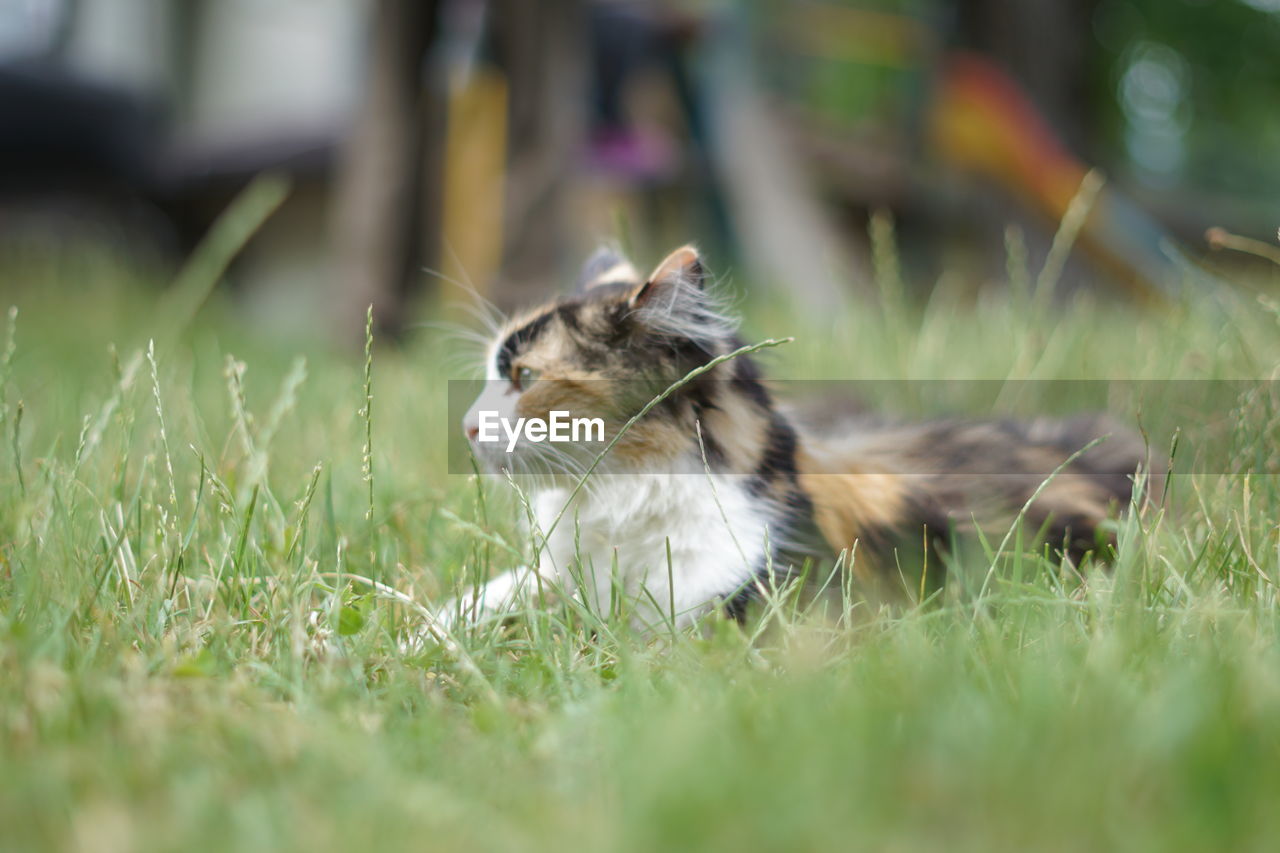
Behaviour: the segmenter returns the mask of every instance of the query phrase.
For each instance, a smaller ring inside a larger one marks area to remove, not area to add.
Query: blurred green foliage
[[[1273,196],[1280,187],[1280,109],[1280,4],[1267,0],[1101,0],[1094,16],[1101,84],[1096,93],[1105,142],[1117,156],[1126,150],[1126,135],[1140,133],[1142,123],[1160,119],[1151,102],[1144,105],[1140,86],[1126,85],[1126,75],[1132,75],[1136,64],[1153,57],[1164,68],[1146,84],[1155,87],[1155,100],[1161,98],[1160,86],[1173,84],[1169,107],[1173,125],[1181,134],[1182,154],[1168,178],[1197,188],[1254,198]],[[1141,157],[1128,156],[1141,169]]]

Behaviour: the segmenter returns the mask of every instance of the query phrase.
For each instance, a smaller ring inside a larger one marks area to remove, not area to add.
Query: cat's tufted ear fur
[[[635,315],[651,331],[668,336],[681,337],[703,342],[722,339],[732,334],[737,322],[724,310],[724,306],[708,286],[708,277],[698,251],[690,244],[674,251],[658,265],[646,281],[633,290],[628,301]]]
[[[640,276],[637,270],[620,252],[609,246],[600,246],[585,262],[577,280],[576,289],[580,292],[604,285],[615,284],[633,285],[640,281]]]
[[[671,303],[681,290],[692,289],[698,291],[704,291],[705,271],[698,250],[691,245],[686,245],[669,254],[652,272],[646,282],[636,289],[630,300],[632,307],[642,307],[666,295]]]

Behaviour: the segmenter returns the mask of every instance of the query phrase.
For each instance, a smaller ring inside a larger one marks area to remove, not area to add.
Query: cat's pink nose
[[[464,424],[464,430],[465,434],[470,441],[474,441],[478,438],[479,432],[479,428],[478,424]]]

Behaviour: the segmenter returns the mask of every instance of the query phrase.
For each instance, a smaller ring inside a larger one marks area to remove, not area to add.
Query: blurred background
[[[601,240],[617,241],[645,265],[690,239],[708,251],[713,266],[826,311],[870,286],[875,224],[894,221],[906,280],[923,289],[941,281],[976,292],[1003,275],[1010,247],[1037,268],[1081,183],[1097,193],[1061,283],[1133,300],[1167,299],[1186,287],[1214,287],[1229,265],[1240,264],[1275,283],[1263,261],[1245,254],[1210,254],[1204,231],[1212,225],[1274,246],[1280,208],[1280,0],[775,0],[674,3],[589,0],[1,0],[0,5],[0,287],[15,288],[22,263],[88,246],[144,271],[159,290],[173,279],[225,209],[261,174],[281,179],[256,228],[228,242],[226,283],[245,322],[281,336],[317,336],[358,345],[369,303],[383,332],[402,333],[440,301],[466,298],[470,288],[503,307],[532,302],[568,286],[581,259]]]

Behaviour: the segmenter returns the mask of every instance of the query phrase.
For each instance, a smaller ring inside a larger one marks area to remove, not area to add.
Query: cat
[[[510,570],[439,608],[439,620],[447,625],[505,614],[549,591],[573,596],[600,612],[623,599],[635,624],[687,626],[718,606],[740,619],[754,596],[808,557],[829,558],[842,553],[864,586],[887,595],[940,589],[944,551],[959,532],[1007,530],[1026,504],[1025,525],[1071,559],[1108,547],[1104,522],[1130,501],[1134,475],[1144,461],[1142,441],[1101,417],[1063,421],[945,421],[903,426],[864,426],[833,435],[811,430],[777,404],[751,354],[724,359],[742,347],[735,319],[710,285],[700,254],[692,245],[673,251],[646,277],[614,250],[599,249],[585,265],[575,293],[508,321],[487,349],[485,388],[461,424],[480,466],[529,485],[538,550],[532,565]],[[496,419],[544,419],[557,411],[604,421],[602,441],[557,443],[544,440],[480,441]],[[702,369],[630,426],[626,423],[679,380]]]

